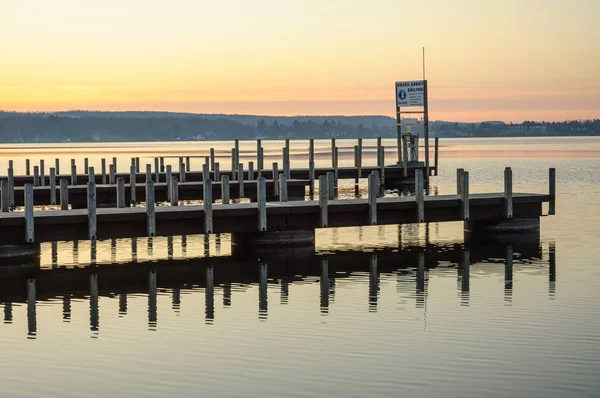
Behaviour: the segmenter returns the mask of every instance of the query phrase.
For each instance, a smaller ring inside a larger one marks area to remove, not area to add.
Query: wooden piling
[[[114,171],[116,174],[118,170],[117,161],[117,157],[113,157],[112,160],[112,164],[114,167]],[[114,184],[116,184],[116,178],[113,183]]]
[[[146,164],[146,182],[152,180],[152,169],[151,164]],[[112,177],[111,178],[112,180]]]
[[[55,158],[55,164],[56,174],[57,176],[60,175],[60,160],[59,158]]]
[[[354,166],[357,170],[357,174],[355,177],[355,185],[358,184],[360,176],[360,175],[358,172],[358,145],[355,145],[354,148]]]
[[[434,164],[435,170],[434,175],[437,176],[438,176],[438,167],[439,161],[438,163],[439,151],[439,137],[435,137],[434,159]]]
[[[332,164],[332,168],[335,167],[335,154],[336,142],[335,138],[332,138],[331,141],[331,148]]]
[[[191,163],[190,156],[187,156],[185,159],[185,170],[186,172],[190,172],[191,170]]]
[[[328,200],[334,200],[335,198],[335,180],[334,173],[332,172],[328,172],[326,173],[327,181],[327,186]]]
[[[510,167],[506,167],[504,171],[504,214],[506,218],[513,218],[513,192],[512,175],[512,171]]]
[[[159,157],[160,173],[164,173],[165,172],[165,168],[164,157],[160,156],[162,157]],[[167,182],[168,184],[168,179]]]
[[[424,181],[423,174],[422,170],[418,169],[415,172],[415,199],[417,207],[417,218],[418,222],[424,222]]]
[[[69,206],[68,189],[68,180],[64,179],[60,179],[60,202],[61,210],[68,210]]]
[[[1,198],[1,211],[4,212],[9,212],[10,208],[10,197],[9,193],[8,180],[3,180],[0,182]]]
[[[309,165],[312,161],[314,164],[314,139],[310,138],[312,139],[309,139],[309,149],[308,147],[309,153]]]
[[[151,179],[146,182],[146,206],[147,228],[147,236],[155,236],[156,232],[156,223],[155,200],[154,183]]]
[[[160,158],[156,157],[154,159],[154,169],[155,173],[154,178],[155,183],[160,183],[160,168],[159,159]]]
[[[266,193],[266,181],[264,177],[260,177],[257,182],[257,197],[258,219],[258,231],[267,231],[267,216]]]
[[[310,161],[312,162],[309,162],[309,195],[314,197],[315,189],[315,172],[314,161]]]
[[[248,181],[252,181],[255,179],[254,172],[254,163],[255,162],[252,161],[248,162]]]
[[[88,165],[88,182],[95,182],[95,171],[94,167],[89,167]]]
[[[101,160],[101,166],[102,180],[102,184],[106,184],[107,183],[106,166],[106,160],[107,159],[103,158]]]
[[[126,206],[125,182],[125,178],[118,178],[117,181],[117,208],[125,208]]]
[[[12,166],[12,160],[8,170],[8,183],[9,195],[10,205],[11,209],[14,209],[15,205],[14,181],[14,170]]]
[[[34,166],[33,169],[34,170],[33,185],[36,187],[40,186],[40,185],[39,166]]]
[[[278,184],[279,175],[278,164],[277,162],[273,162],[272,168],[273,188],[273,195],[277,197],[279,193]]]
[[[140,159],[141,158],[137,157],[135,159],[135,169],[136,173],[139,173],[140,171]]]
[[[29,176],[31,175],[30,170],[30,160],[28,159],[26,159],[26,175]]]
[[[28,243],[33,243],[35,234],[34,227],[34,193],[32,184],[25,184],[24,202],[25,212],[25,241]]]
[[[212,185],[212,181],[209,179],[205,179],[203,182],[204,191],[203,196],[204,222],[204,234],[211,234],[213,231],[213,214]]]
[[[463,171],[461,177],[461,212],[463,220],[469,220],[470,216],[469,207],[469,174],[467,171]]]
[[[338,168],[339,162],[339,152],[337,147],[335,147],[334,150],[334,167],[333,165],[334,172],[334,176],[335,186],[336,190],[337,190],[339,175],[339,166]]]
[[[328,189],[328,182],[329,178],[325,175],[321,175],[319,178],[319,204],[320,210],[319,215],[320,213],[320,227],[324,228],[328,227],[328,202],[329,198]]]
[[[136,192],[136,175],[137,165],[131,165],[130,168],[130,200],[132,204],[133,204],[137,203]]]
[[[116,177],[115,179],[116,173],[116,167],[114,163],[109,166],[109,184],[113,185],[116,184]]]
[[[88,174],[89,166],[89,160],[86,156],[86,158],[84,158],[84,174]]]
[[[239,139],[235,139],[234,143],[235,155],[235,159],[233,163],[234,166],[236,166],[240,163],[239,160]]]
[[[230,180],[228,175],[226,174],[225,174],[221,176],[221,195],[222,203],[225,204],[229,204],[230,202],[230,187],[229,182]]]
[[[211,179],[210,168],[210,164],[211,163],[207,162],[202,165],[202,181],[204,181],[207,179]]]
[[[371,173],[368,177],[368,202],[369,206],[368,221],[370,225],[377,225],[377,200],[379,188],[379,184],[378,177],[375,173]]]
[[[49,186],[50,190],[50,204],[52,205],[56,205],[56,175],[55,168],[50,168]]]
[[[172,176],[169,181],[169,188],[170,195],[169,199],[171,206],[178,206],[179,204],[178,180],[176,176]]]
[[[238,184],[239,198],[243,198],[245,197],[244,192],[244,167],[242,162],[238,166]]]
[[[88,225],[88,236],[90,240],[96,239],[97,231],[97,221],[96,208],[97,204],[96,187],[96,182],[88,182],[87,187],[87,203]]]
[[[549,204],[549,209],[548,214],[551,215],[555,215],[556,209],[556,172],[555,168],[550,168],[549,171],[549,197],[550,195]]]
[[[76,165],[73,164],[71,167],[71,185],[73,186],[78,185],[77,174]]]
[[[402,164],[404,172],[404,177],[407,177],[408,175],[407,167],[408,163],[408,148],[407,137],[403,135],[402,140]]]
[[[180,163],[179,168],[179,181],[185,184],[186,180],[185,163]]]
[[[461,185],[462,177],[463,172],[464,174],[464,169],[462,168],[458,168],[457,171],[457,180],[456,178],[457,186],[457,195],[461,195],[461,191],[462,187]]]
[[[219,181],[220,179],[220,164],[219,162],[215,162],[214,167],[214,179],[215,181]]]
[[[41,159],[40,162],[40,186],[44,186],[46,185],[45,178],[45,163],[43,159]]]
[[[236,150],[237,149],[233,148],[231,150],[231,178],[232,180],[236,180],[236,170],[237,166],[236,159]]]
[[[215,152],[214,148],[210,148],[210,170],[214,172],[215,170]],[[214,180],[218,181],[217,179]]]
[[[279,200],[282,202],[287,202],[288,200],[288,194],[287,177],[284,172],[279,175]]]
[[[382,150],[382,139],[381,137],[377,137],[377,165],[379,168],[380,164],[380,154]]]
[[[380,184],[383,188],[385,185],[385,148],[383,145],[381,148],[379,164],[379,170]]]
[[[284,173],[288,179],[289,177],[290,179],[290,162],[289,147],[284,147],[284,165],[283,163],[284,169]]]
[[[258,149],[258,153],[257,166],[258,176],[260,177],[262,176],[262,172],[264,168],[264,148],[260,147]],[[259,139],[259,143],[260,145],[260,141]]]

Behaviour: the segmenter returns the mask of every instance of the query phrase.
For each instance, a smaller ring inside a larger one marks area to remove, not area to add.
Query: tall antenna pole
[[[425,49],[423,46],[422,51],[422,56],[423,72],[423,80],[425,80]]]

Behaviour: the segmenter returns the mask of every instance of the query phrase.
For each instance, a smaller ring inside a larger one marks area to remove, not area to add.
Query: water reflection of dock
[[[529,267],[527,263],[548,263],[549,296],[554,297],[556,277],[556,260],[554,243],[550,243],[546,254],[540,245],[502,246],[460,245],[413,247],[372,251],[339,251],[332,254],[289,256],[253,261],[232,257],[208,257],[191,259],[165,260],[70,268],[31,269],[29,274],[0,279],[0,300],[4,306],[4,323],[13,323],[12,303],[26,303],[28,332],[31,337],[38,332],[36,310],[36,304],[40,302],[54,303],[61,302],[63,307],[62,318],[68,321],[71,317],[71,300],[89,300],[90,328],[94,333],[100,330],[100,297],[118,298],[118,310],[121,317],[128,313],[128,295],[147,295],[148,329],[157,329],[159,322],[157,295],[170,295],[173,311],[181,311],[181,291],[203,289],[205,298],[205,319],[208,324],[215,321],[215,291],[220,290],[223,307],[231,307],[236,300],[233,296],[236,291],[258,288],[258,318],[268,320],[269,296],[278,285],[280,304],[285,305],[291,300],[289,287],[294,284],[319,283],[319,311],[325,315],[336,298],[336,281],[348,280],[352,284],[356,278],[368,279],[368,293],[365,300],[368,312],[376,312],[380,298],[380,276],[396,275],[398,293],[411,290],[417,307],[425,308],[430,274],[440,278],[456,277],[461,305],[468,305],[475,267],[477,278],[486,275],[500,277],[501,273],[494,264],[502,264],[504,269],[504,297],[507,304],[512,300],[513,274]]]

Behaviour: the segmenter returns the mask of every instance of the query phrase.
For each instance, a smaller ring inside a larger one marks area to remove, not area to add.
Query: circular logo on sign
[[[407,94],[405,90],[403,89],[401,89],[398,94],[399,99],[401,100],[405,100],[407,96]]]

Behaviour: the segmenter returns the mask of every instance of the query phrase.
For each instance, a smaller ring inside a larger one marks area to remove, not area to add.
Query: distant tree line
[[[291,138],[296,139],[321,138],[394,137],[396,133],[396,124],[394,119],[384,116],[308,116],[288,117],[170,113],[166,112],[101,112],[79,111],[52,113],[21,113],[0,111],[0,142],[91,142],[201,140],[223,140],[264,138],[269,139]],[[500,122],[466,123],[444,122],[430,122],[430,136],[454,137],[535,136],[586,135],[600,135],[600,120],[595,120],[555,122],[538,122],[528,121],[521,124],[508,124]],[[412,132],[422,135],[423,125],[412,127]]]

